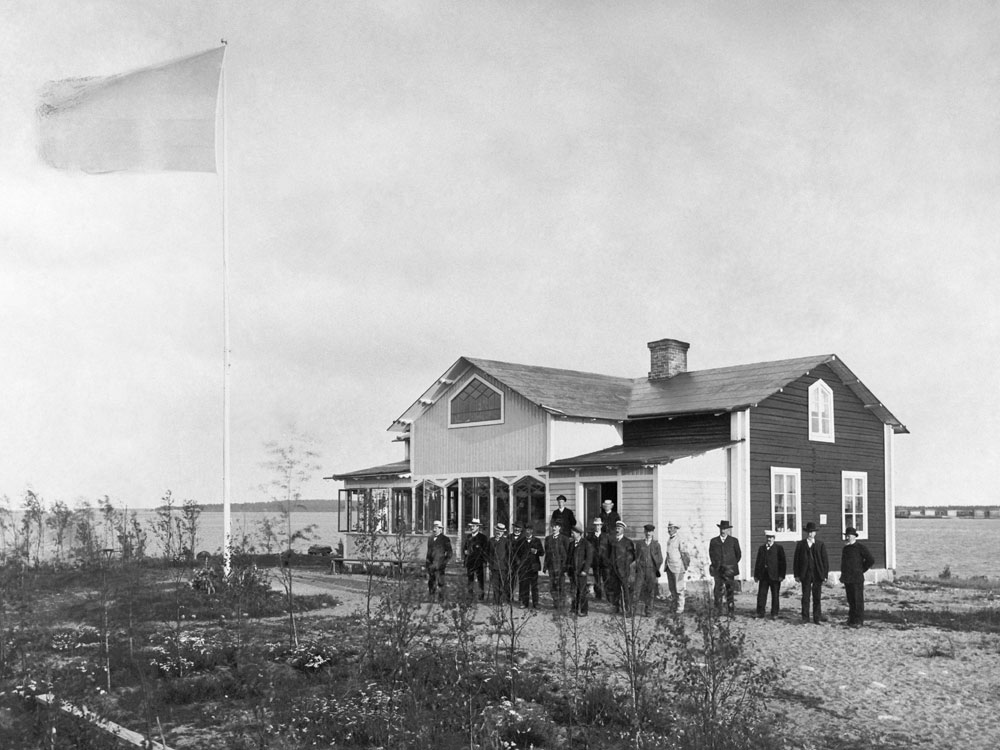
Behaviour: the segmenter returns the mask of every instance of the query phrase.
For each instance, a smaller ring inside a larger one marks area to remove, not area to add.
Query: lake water
[[[954,519],[896,519],[897,539],[897,574],[902,575],[916,575],[936,576],[948,565],[953,575],[965,578],[980,575],[995,577],[1000,575],[996,560],[1000,549],[1000,519]],[[328,545],[335,548],[341,536],[338,530],[338,514],[331,512],[297,512],[292,515],[292,532],[314,525],[313,538],[296,542],[294,548],[304,552],[310,544]],[[260,551],[261,523],[266,516],[277,522],[276,514],[234,511],[232,515],[232,533],[235,541],[246,534]],[[221,512],[203,512],[199,519],[198,550],[218,551],[221,547],[223,525]],[[150,511],[140,511],[138,515],[145,528],[155,515]],[[152,555],[159,554],[158,546],[150,533],[147,551]],[[51,531],[47,531],[46,542],[51,541]]]

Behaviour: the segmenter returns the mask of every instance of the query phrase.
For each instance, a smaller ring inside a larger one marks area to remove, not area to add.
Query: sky
[[[302,490],[306,497],[334,497],[336,486],[322,477],[403,458],[388,425],[461,355],[641,378],[649,369],[648,341],[670,337],[690,342],[689,369],[836,353],[912,432],[896,437],[896,504],[1000,503],[1000,394],[994,372],[1000,359],[1000,4],[984,2],[439,2],[153,2],[1,0],[0,13],[0,490],[15,506],[29,488],[51,503],[110,498],[129,507],[153,507],[169,488],[176,498],[216,504],[222,497],[223,205],[220,175],[189,173],[87,175],[48,168],[36,155],[38,90],[50,80],[125,72],[228,43],[224,67],[231,315],[232,492],[234,501],[266,499],[268,444],[309,436],[321,467]]]

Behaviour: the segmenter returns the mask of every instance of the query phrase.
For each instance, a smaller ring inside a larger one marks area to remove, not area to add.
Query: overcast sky
[[[386,427],[461,355],[638,377],[648,372],[648,341],[669,336],[690,342],[690,370],[832,352],[838,355],[913,433],[896,438],[898,504],[999,502],[1000,422],[998,299],[1000,272],[1000,4],[983,2],[667,3],[511,2],[154,2],[2,0],[0,13],[0,492],[17,502],[29,487],[50,501],[107,496],[130,507],[153,506],[166,491],[205,503],[221,501],[222,365],[222,206],[219,176],[187,173],[87,175],[50,170],[36,157],[34,108],[46,80],[123,72],[211,48],[225,36],[232,314],[232,484],[234,501],[262,499],[264,443],[298,433],[314,435],[323,467],[304,494],[333,497],[329,475],[402,458]]]

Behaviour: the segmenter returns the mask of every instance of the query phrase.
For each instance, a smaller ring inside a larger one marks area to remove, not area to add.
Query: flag
[[[39,124],[39,154],[46,163],[59,169],[77,169],[90,173],[125,171],[179,171],[216,172],[215,136],[217,104],[225,46],[127,73],[103,77],[78,78],[50,82],[41,90],[41,101],[37,109]]]

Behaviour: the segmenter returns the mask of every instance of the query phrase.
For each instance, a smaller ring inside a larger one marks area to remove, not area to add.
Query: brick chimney
[[[687,371],[687,352],[691,344],[673,339],[663,339],[647,343],[650,353],[651,366],[648,376],[650,380],[662,380]]]

